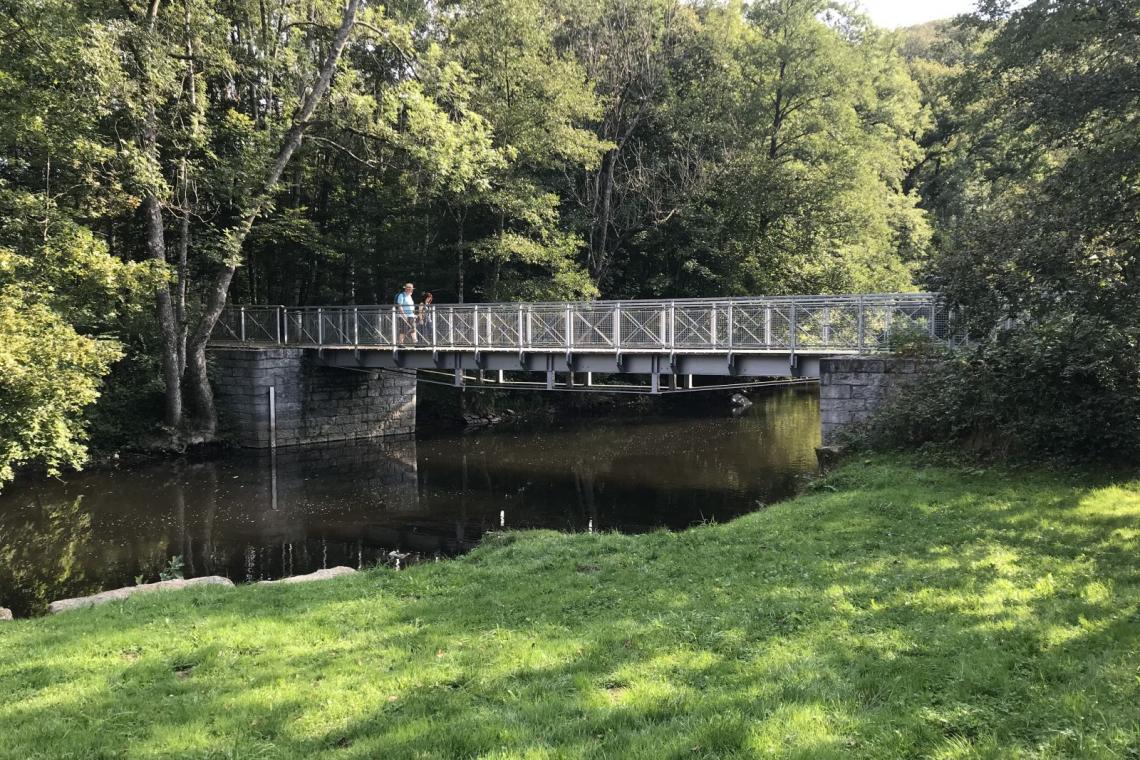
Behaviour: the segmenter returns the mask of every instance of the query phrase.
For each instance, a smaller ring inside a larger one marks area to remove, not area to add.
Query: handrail
[[[645,306],[674,304],[679,305],[720,303],[733,304],[762,302],[783,303],[857,303],[862,300],[871,303],[883,301],[913,301],[925,303],[938,297],[934,294],[921,292],[917,293],[887,293],[869,294],[743,296],[704,298],[636,299],[619,299],[568,301],[552,301],[445,304],[435,306],[463,309],[495,307],[508,307],[516,309],[521,305],[536,307],[548,307],[564,309],[568,306],[575,307],[593,307],[623,305]],[[286,308],[291,311],[298,311],[337,308],[382,309],[395,309],[395,304],[359,304],[354,306],[332,307],[325,305],[283,307],[276,305],[261,306],[248,308]],[[225,308],[241,308],[235,305]]]
[[[295,307],[242,305],[226,307],[210,339],[213,345],[290,346],[294,347],[452,351],[581,352],[763,352],[876,351],[888,349],[891,334],[904,327],[925,330],[933,339],[954,342],[948,312],[937,295],[925,293],[781,296],[693,299],[622,300],[578,302],[452,304],[419,308],[409,318],[398,305],[364,305]]]

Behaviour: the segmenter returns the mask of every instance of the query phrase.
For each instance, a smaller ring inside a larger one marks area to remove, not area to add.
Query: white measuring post
[[[268,386],[268,412],[269,434],[269,445],[271,449],[276,449],[276,413],[275,386]]]

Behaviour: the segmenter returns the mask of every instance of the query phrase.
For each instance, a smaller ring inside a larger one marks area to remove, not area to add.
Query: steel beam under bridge
[[[815,378],[819,376],[819,361],[822,357],[854,352],[829,351],[824,353],[754,352],[730,354],[726,352],[678,352],[673,354],[657,352],[616,353],[581,350],[569,354],[549,352],[465,351],[409,348],[394,351],[363,348],[324,349],[314,352],[318,363],[339,368],[433,370],[457,373],[482,370],[543,373],[584,372],[607,374],[724,376],[729,377],[794,377]]]

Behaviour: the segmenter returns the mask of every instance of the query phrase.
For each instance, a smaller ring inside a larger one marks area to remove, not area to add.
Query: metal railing
[[[210,340],[215,345],[268,345],[325,348],[383,348],[405,350],[582,352],[791,352],[874,352],[889,349],[892,334],[922,332],[939,341],[954,342],[947,310],[934,294],[878,294],[855,296],[812,296],[534,303],[509,303],[418,306],[411,318],[398,306],[324,306],[320,307],[230,306],[222,313]]]

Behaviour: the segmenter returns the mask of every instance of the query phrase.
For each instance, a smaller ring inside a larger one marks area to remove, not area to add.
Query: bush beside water
[[[1140,360],[1133,337],[1128,331],[1069,315],[1014,326],[981,343],[952,352],[908,340],[891,347],[929,361],[927,371],[915,384],[904,388],[861,429],[853,432],[852,443],[880,450],[905,450],[917,448],[959,456],[1016,461],[1045,461],[1122,463],[1135,460],[1140,451]]]

